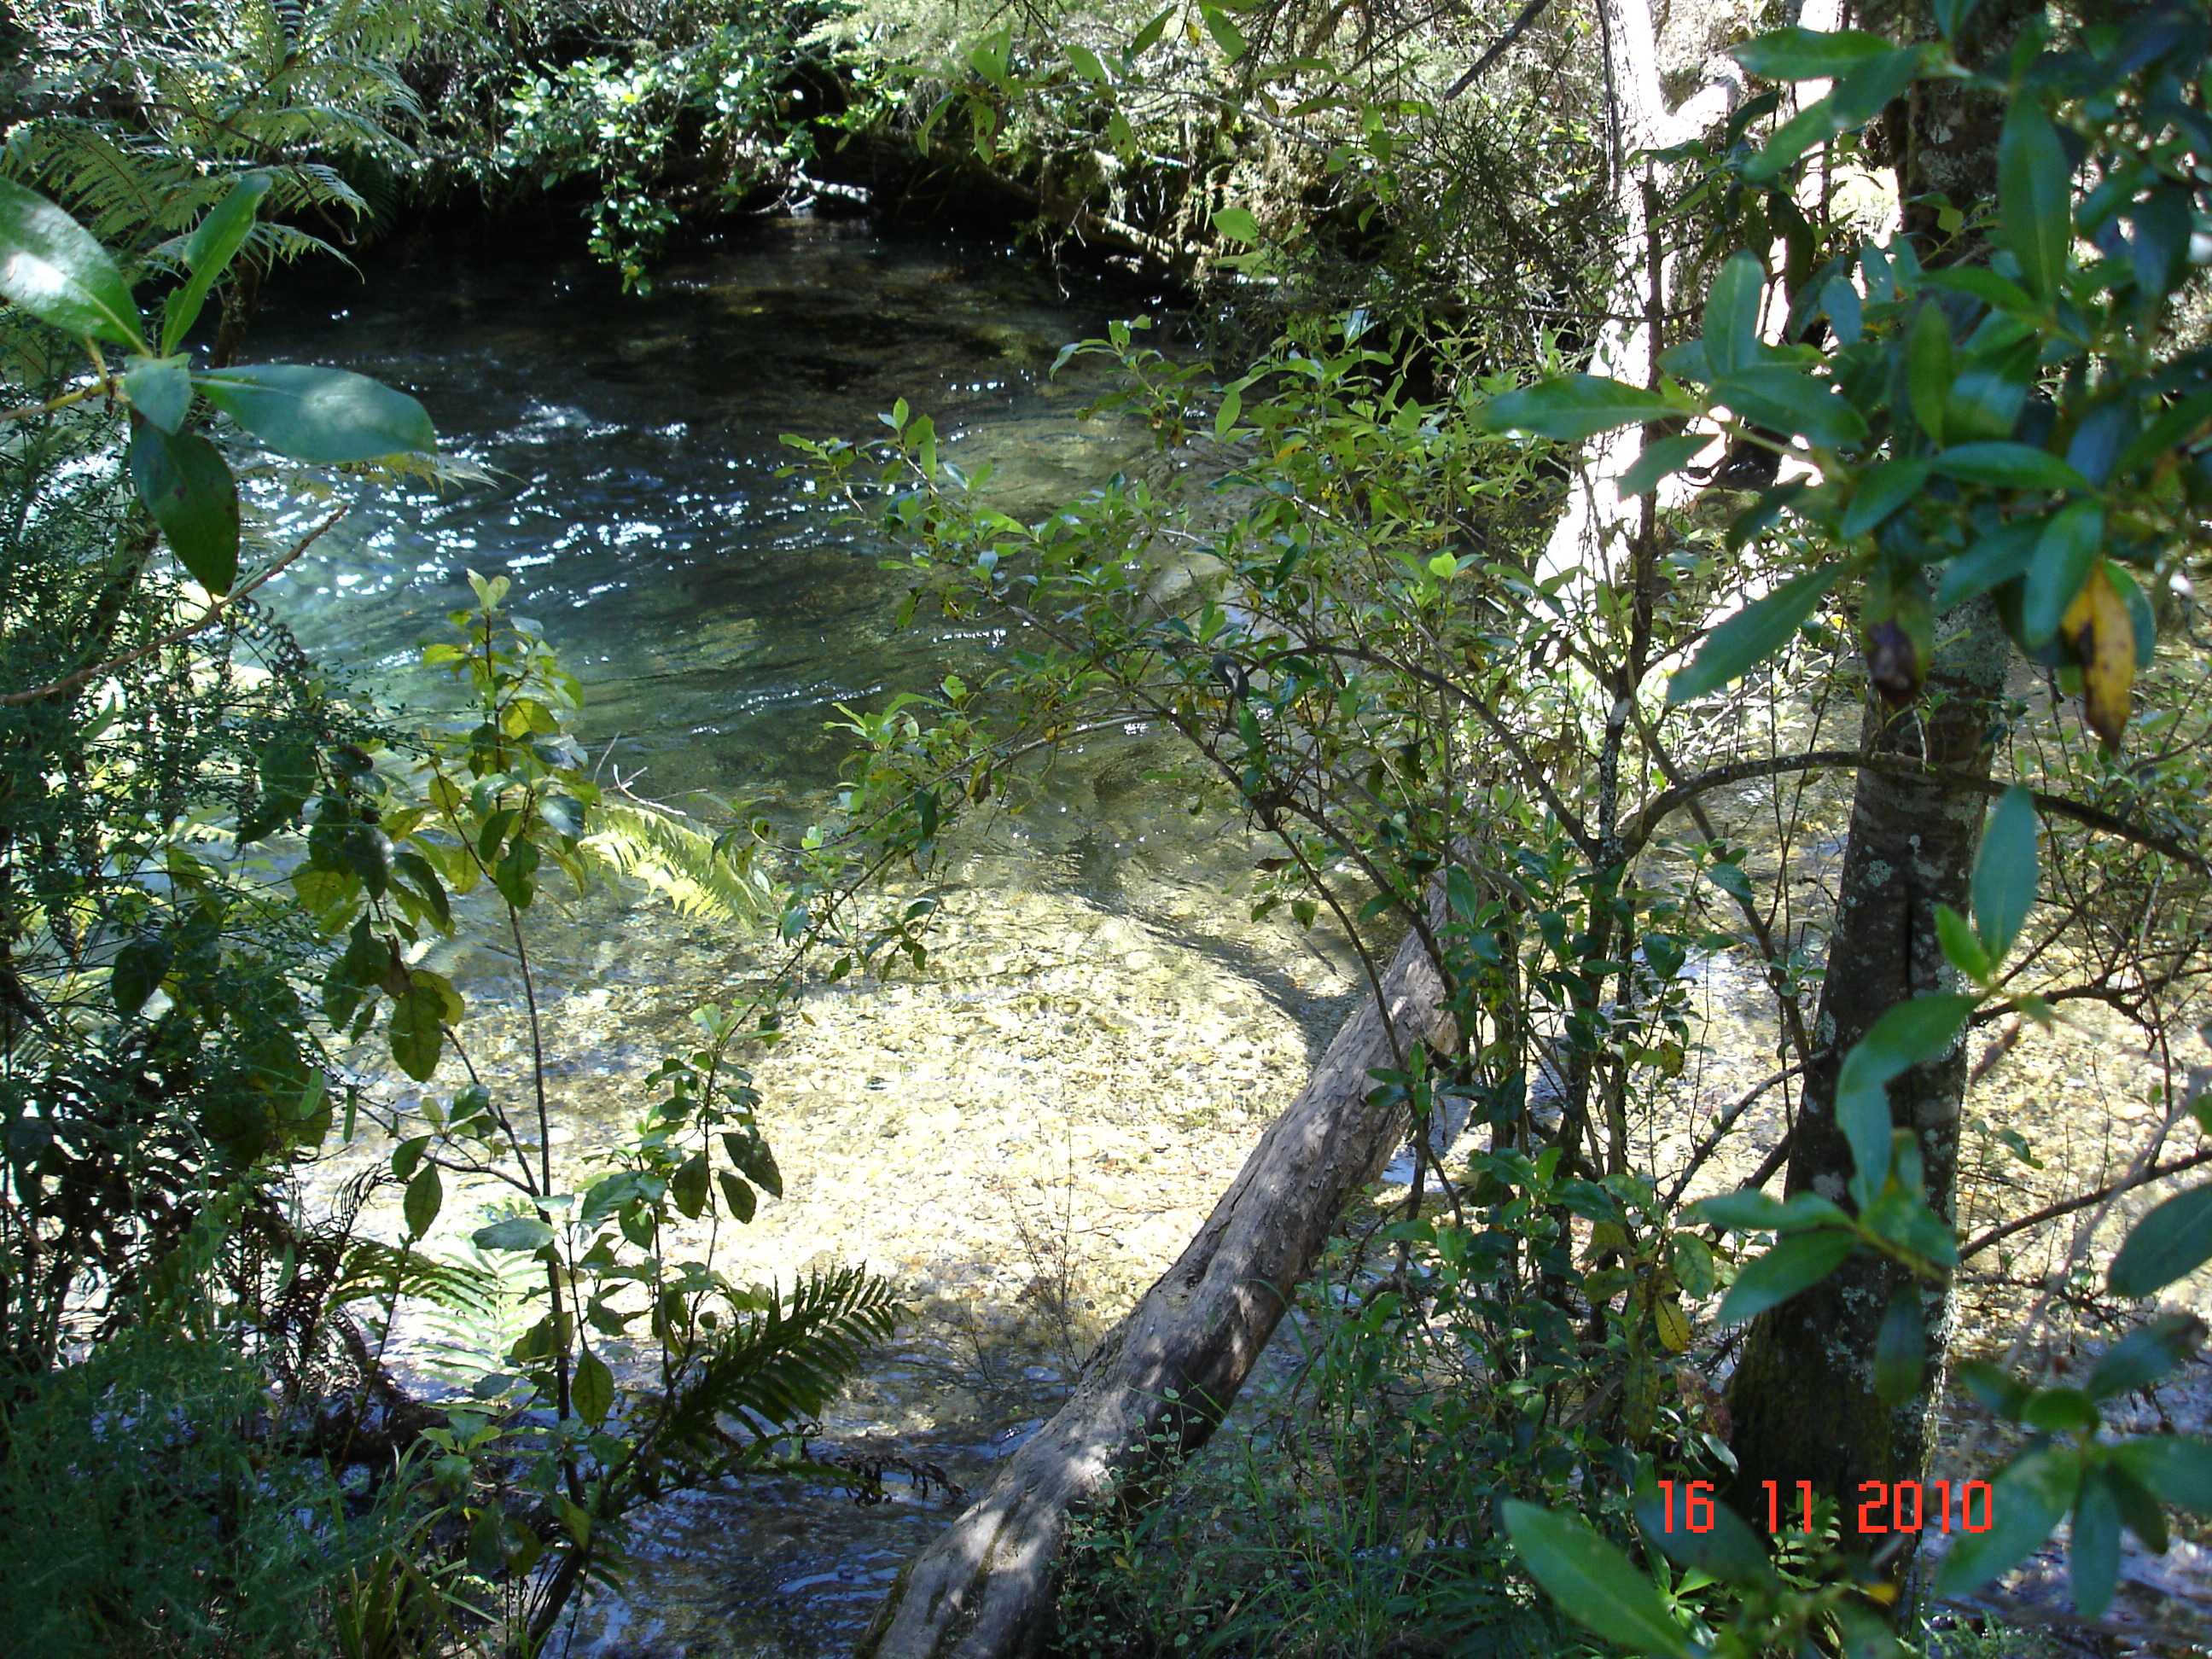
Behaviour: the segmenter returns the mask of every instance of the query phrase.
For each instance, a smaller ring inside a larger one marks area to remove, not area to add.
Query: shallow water
[[[779,434],[863,436],[897,397],[933,416],[951,458],[993,462],[1011,511],[1078,493],[1146,454],[1139,431],[1076,417],[1097,384],[1046,373],[1060,346],[1140,307],[1139,292],[1056,289],[1012,253],[970,243],[885,240],[854,223],[768,221],[666,270],[650,300],[623,299],[599,270],[562,254],[452,260],[434,246],[372,268],[364,284],[296,294],[256,332],[256,353],[353,367],[410,390],[431,410],[446,454],[485,475],[469,488],[378,487],[270,589],[271,603],[311,650],[386,699],[436,702],[440,689],[410,665],[467,593],[466,570],[510,575],[515,610],[540,622],[586,687],[582,740],[647,796],[697,807],[703,790],[791,826],[823,810],[840,755],[831,712],[987,665],[1002,641],[895,623],[901,586],[869,542],[784,477]],[[787,1196],[713,1249],[727,1272],[786,1281],[811,1264],[863,1261],[902,1285],[919,1314],[825,1423],[820,1449],[924,1460],[972,1487],[1060,1395],[1082,1349],[1181,1248],[1262,1126],[1296,1089],[1350,981],[1322,945],[1248,920],[1236,893],[1250,859],[1234,820],[1200,812],[1152,776],[1160,755],[1139,735],[1092,738],[1059,764],[1037,807],[969,839],[933,883],[945,916],[931,968],[897,982],[817,988],[792,1036],[757,1068]],[[635,1583],[587,1607],[570,1650],[625,1655],[843,1652],[896,1570],[946,1511],[894,1476],[884,1504],[860,1505],[836,1484],[760,1483],[672,1502],[640,1524]],[[578,1176],[645,1103],[633,1085],[666,1050],[690,1047],[690,1010],[729,996],[756,964],[744,938],[613,888],[532,918],[553,1060],[556,1155]],[[495,945],[465,938],[433,957],[469,998],[471,1054],[495,1089],[520,1087],[527,1046],[514,963]],[[328,504],[287,500],[272,483],[255,495],[279,532],[313,523]],[[450,1195],[432,1248],[457,1249],[477,1219],[468,1194]],[[436,1334],[416,1330],[401,1346],[418,1381],[440,1369]],[[333,1180],[386,1155],[366,1140],[326,1160]]]
[[[779,433],[860,436],[899,396],[934,417],[948,454],[995,463],[1015,511],[1082,489],[1146,455],[1140,433],[1075,418],[1097,383],[1045,375],[1059,346],[1143,305],[1141,292],[1055,289],[1016,256],[970,242],[884,240],[852,223],[769,221],[670,268],[650,301],[625,300],[584,259],[526,248],[457,261],[434,247],[371,268],[365,284],[293,294],[256,336],[257,352],[358,368],[412,390],[431,408],[449,455],[483,470],[484,483],[444,491],[377,488],[270,592],[311,650],[389,698],[437,697],[408,665],[468,592],[463,572],[504,573],[587,685],[581,738],[647,795],[693,805],[706,790],[790,826],[823,810],[841,747],[824,726],[836,702],[862,702],[988,664],[1002,641],[894,620],[900,586],[870,544],[781,477]],[[758,1078],[787,1194],[714,1249],[734,1276],[788,1280],[810,1264],[860,1261],[895,1279],[919,1311],[826,1421],[817,1449],[930,1463],[972,1489],[1051,1407],[1085,1349],[1187,1240],[1264,1124],[1298,1086],[1352,983],[1324,943],[1248,921],[1237,893],[1252,854],[1234,820],[1188,805],[1152,775],[1163,752],[1129,736],[1090,739],[1058,767],[1036,811],[995,821],[935,876],[945,916],[932,967],[894,983],[818,987]],[[598,1655],[810,1655],[846,1652],[896,1571],[953,1506],[892,1477],[871,1506],[834,1483],[765,1482],[692,1496],[640,1519],[634,1583],[586,1607],[569,1651]],[[690,1010],[730,996],[757,965],[743,935],[613,888],[532,919],[553,1048],[556,1155],[578,1176],[644,1104],[634,1084],[667,1049],[690,1046]],[[2082,1034],[2010,1060],[1975,1109],[2033,1128],[2056,1181],[2094,1178],[2142,1114],[2114,1107],[2116,1073],[2140,1079],[2129,1044]],[[1637,1130],[1660,1169],[1772,1061],[1766,995],[1745,964],[1719,957],[1699,965],[1695,1063]],[[514,963],[497,948],[464,940],[438,954],[471,1000],[471,1048],[495,1088],[520,1086],[526,1049]],[[1731,1185],[1780,1129],[1774,1095],[1698,1188]],[[452,1194],[432,1246],[458,1249],[476,1221],[469,1194]],[[280,529],[313,523],[327,506],[286,501],[271,485],[256,495]],[[435,1333],[414,1332],[404,1352],[418,1380],[440,1370]],[[385,1156],[365,1142],[329,1160],[331,1179]],[[1800,878],[1831,867],[1833,842],[1801,858]],[[1992,1185],[2007,1206],[2026,1204],[2013,1169]],[[1758,800],[1745,799],[1747,838],[1760,846]]]

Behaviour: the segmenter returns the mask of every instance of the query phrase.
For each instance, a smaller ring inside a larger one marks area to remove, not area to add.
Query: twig
[[[2057,1218],[2087,1207],[2134,1188],[2212,1162],[2212,1147],[2208,1147],[2189,1156],[2151,1166],[2096,1190],[2053,1204],[2014,1221],[1988,1230],[1968,1243],[1960,1252],[1962,1262],[2005,1238]]]
[[[1699,1170],[1725,1139],[1744,1112],[1773,1089],[1802,1073],[1805,1068],[1802,1062],[1786,1067],[1762,1079],[1742,1094],[1719,1115],[1708,1135],[1696,1147],[1672,1187],[1668,1201],[1671,1204],[1679,1200]]]
[[[0,696],[0,706],[21,706],[69,694],[92,682],[188,638],[216,620],[224,611],[291,564],[351,509],[342,506],[288,552],[256,575],[214,601],[198,618],[126,653],[84,667],[45,684]]]
[[[1712,768],[1661,793],[1629,823],[1621,838],[1631,852],[1646,842],[1667,817],[1704,793],[1735,783],[1815,769],[1854,769],[1890,775],[1920,777],[1993,797],[2003,795],[2007,783],[1870,754],[1856,749],[1835,749],[1746,760]],[[2156,851],[2203,874],[2212,874],[2212,860],[2173,836],[2086,803],[2040,791],[2030,791],[2035,807],[2045,814],[2068,818]]]
[[[1452,85],[1443,95],[1442,101],[1448,102],[1456,99],[1486,72],[1533,24],[1546,9],[1550,0],[1530,0],[1505,31]]]

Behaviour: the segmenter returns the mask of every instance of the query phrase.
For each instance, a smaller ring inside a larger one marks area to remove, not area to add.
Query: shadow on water
[[[992,462],[1013,512],[1080,492],[1147,453],[1140,430],[1075,416],[1101,386],[1083,363],[1048,378],[1059,347],[1143,306],[1145,295],[1091,286],[1063,295],[1007,251],[942,240],[884,240],[854,223],[772,220],[671,266],[648,300],[625,299],[586,260],[526,247],[462,260],[422,244],[349,285],[294,289],[256,333],[257,353],[352,367],[407,388],[430,409],[447,453],[483,477],[465,488],[380,488],[272,586],[273,605],[310,650],[387,699],[434,702],[440,690],[410,671],[417,648],[468,596],[466,571],[509,575],[516,609],[540,622],[587,690],[580,737],[646,794],[679,803],[705,790],[790,825],[822,811],[842,747],[824,726],[837,702],[860,703],[988,664],[1003,639],[895,621],[901,586],[873,544],[787,476],[780,434],[862,436],[898,397],[933,416],[950,457]],[[946,916],[932,968],[898,983],[820,988],[759,1077],[787,1192],[716,1260],[736,1276],[782,1279],[828,1259],[865,1261],[896,1279],[922,1312],[840,1402],[814,1449],[854,1467],[890,1459],[878,1503],[856,1504],[843,1483],[792,1479],[690,1496],[641,1519],[635,1583],[586,1609],[575,1654],[828,1654],[846,1650],[894,1571],[948,1510],[896,1473],[913,1464],[973,1488],[1058,1397],[1079,1338],[1109,1322],[1182,1243],[1262,1126],[1297,1089],[1350,983],[1342,963],[1246,910],[1247,837],[1158,781],[1159,752],[1142,738],[1106,737],[1063,757],[1032,811],[999,820],[942,875]],[[690,1009],[728,996],[758,966],[743,939],[613,889],[532,921],[548,994],[557,1156],[581,1168],[642,1108],[635,1079],[688,1038]],[[471,1053],[495,1088],[519,1086],[527,1051],[515,962],[495,945],[464,938],[434,957],[469,997]],[[252,496],[276,533],[302,529],[328,509],[262,484]],[[457,1194],[433,1244],[458,1245],[471,1207]],[[386,1154],[362,1144],[329,1160],[333,1177]]]

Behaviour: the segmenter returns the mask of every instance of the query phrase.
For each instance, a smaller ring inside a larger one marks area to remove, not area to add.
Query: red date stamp
[[[1865,1482],[1859,1486],[1855,1528],[1860,1535],[1929,1531],[1982,1533],[1991,1528],[1993,1493],[1988,1481]],[[1706,1533],[1715,1527],[1715,1488],[1711,1482],[1662,1480],[1656,1483],[1662,1498],[1664,1530]],[[1776,1534],[1791,1528],[1810,1532],[1814,1523],[1814,1493],[1811,1481],[1799,1481],[1786,1499],[1779,1482],[1764,1481],[1766,1530]]]

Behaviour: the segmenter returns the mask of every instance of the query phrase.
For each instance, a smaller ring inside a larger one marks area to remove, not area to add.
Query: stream
[[[314,655],[389,704],[436,703],[441,689],[412,664],[468,595],[466,571],[510,576],[515,611],[538,621],[586,689],[580,739],[643,796],[696,807],[700,790],[791,829],[826,809],[842,744],[825,726],[839,702],[858,705],[987,665],[1003,641],[895,618],[902,585],[868,542],[778,471],[781,433],[862,437],[899,396],[933,416],[951,458],[993,462],[1007,510],[1041,509],[1147,454],[1141,429],[1077,416],[1098,380],[1047,372],[1060,346],[1144,305],[1144,295],[1084,283],[1064,291],[1010,250],[946,239],[888,239],[857,223],[801,217],[760,222],[661,270],[651,297],[626,298],[568,241],[464,259],[430,242],[374,262],[362,282],[295,283],[255,331],[254,355],[356,368],[421,398],[472,484],[380,484],[270,589],[271,605]],[[1238,897],[1252,858],[1241,828],[1158,781],[1161,750],[1136,733],[1087,739],[1057,763],[1042,802],[969,837],[933,883],[945,916],[929,968],[893,981],[814,988],[796,1032],[755,1066],[787,1195],[714,1243],[715,1263],[740,1279],[787,1282],[808,1267],[860,1261],[894,1279],[917,1312],[825,1420],[817,1451],[896,1460],[874,1503],[832,1481],[754,1480],[673,1501],[639,1519],[632,1582],[586,1604],[567,1641],[574,1656],[845,1653],[896,1569],[957,1504],[900,1476],[898,1459],[972,1490],[1058,1400],[1082,1353],[1183,1245],[1263,1126],[1298,1087],[1351,989],[1345,963],[1288,928],[1252,923]],[[553,1054],[556,1155],[578,1172],[648,1103],[638,1081],[665,1052],[692,1047],[691,1009],[729,996],[756,964],[749,939],[611,884],[532,912],[532,945]],[[468,927],[432,957],[468,998],[470,1049],[495,1090],[522,1088],[527,1046],[515,962]],[[484,1334],[430,1325],[396,1345],[410,1382],[435,1390],[490,1369]],[[249,492],[272,534],[301,533],[329,509],[265,484]],[[451,1194],[428,1248],[464,1254],[482,1206]],[[333,1183],[389,1154],[368,1137],[325,1158],[313,1179]],[[410,1089],[368,1045],[355,1060],[387,1099]]]
[[[788,477],[780,434],[861,438],[899,397],[933,419],[951,459],[993,464],[1004,509],[1035,513],[1147,459],[1145,433],[1079,413],[1103,385],[1082,362],[1051,378],[1059,347],[1154,304],[1140,290],[1049,278],[1004,247],[805,217],[759,221],[668,265],[649,298],[623,298],[564,226],[488,255],[426,240],[371,263],[364,281],[295,280],[255,332],[255,355],[356,368],[420,397],[471,483],[380,484],[269,590],[273,608],[314,655],[387,704],[436,704],[451,693],[412,665],[469,594],[466,571],[508,575],[514,610],[539,622],[586,690],[578,733],[599,765],[648,797],[719,816],[709,798],[795,830],[827,811],[842,748],[833,714],[959,673],[980,680],[1006,640],[896,615],[904,587],[873,542]],[[561,1647],[575,1657],[847,1654],[899,1567],[1060,1399],[1083,1356],[1188,1241],[1262,1129],[1301,1085],[1355,990],[1349,963],[1322,939],[1248,918],[1252,847],[1239,823],[1161,778],[1165,746],[1135,731],[1085,738],[1057,758],[1037,804],[966,834],[927,881],[942,917],[926,969],[809,988],[787,1038],[753,1067],[787,1193],[707,1246],[738,1282],[781,1282],[830,1264],[863,1263],[896,1283],[914,1313],[826,1417],[812,1451],[884,1473],[866,1503],[842,1480],[754,1480],[684,1497],[635,1517],[630,1580],[583,1603]],[[649,1103],[640,1081],[665,1054],[694,1047],[693,1009],[731,998],[763,961],[757,936],[609,882],[531,912],[562,1183],[580,1186]],[[1996,1121],[2027,1132],[2068,1180],[2093,1183],[2141,1139],[2146,1111],[2133,1040],[2089,1030],[2029,1046],[1973,1103],[1976,1147]],[[1695,963],[1697,1055],[1670,1098],[1637,1125],[1641,1160],[1664,1168],[1770,1062],[1766,995],[1748,968],[1723,955]],[[529,1038],[517,964],[484,927],[466,926],[430,958],[468,998],[470,1052],[495,1092],[526,1087]],[[464,1389],[525,1322],[489,1330],[404,1321],[393,1350],[405,1379],[429,1394]],[[2164,1562],[2129,1552],[2122,1606],[2151,1628],[2189,1626],[2209,1607],[2203,1548],[2181,1543]],[[329,507],[259,480],[248,491],[271,538],[304,533]],[[489,1193],[451,1191],[428,1249],[465,1257]],[[1770,1097],[1700,1190],[1730,1186],[1780,1127]],[[367,1135],[325,1156],[309,1179],[324,1191],[390,1156]],[[382,1099],[411,1093],[370,1045],[351,1059]],[[1965,1202],[2024,1204],[2014,1169]],[[2182,1393],[2201,1421],[2206,1366]],[[397,1198],[371,1228],[397,1236]]]

